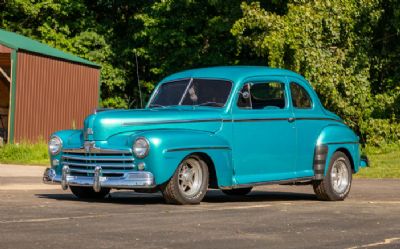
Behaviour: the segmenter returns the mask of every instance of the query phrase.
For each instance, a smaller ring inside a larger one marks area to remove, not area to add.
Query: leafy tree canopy
[[[345,119],[347,123],[358,131],[364,142],[378,144],[400,141],[400,0],[284,0],[249,1],[235,0],[230,1],[216,0],[159,0],[155,1],[99,0],[9,0],[0,2],[0,27],[38,40],[65,51],[73,53],[102,65],[101,103],[104,107],[125,108],[136,108],[140,106],[136,69],[139,69],[140,81],[146,98],[160,79],[169,74],[184,69],[217,65],[246,64],[288,68],[305,76],[315,88],[325,106]],[[139,59],[137,66],[135,56]]]

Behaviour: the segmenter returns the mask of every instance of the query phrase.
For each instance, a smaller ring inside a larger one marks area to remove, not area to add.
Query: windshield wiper
[[[167,108],[166,107],[166,106],[158,104],[153,104],[149,105],[150,108],[155,107]]]
[[[218,107],[222,107],[225,105],[222,103],[215,102],[209,101],[202,103],[195,106],[213,106]]]

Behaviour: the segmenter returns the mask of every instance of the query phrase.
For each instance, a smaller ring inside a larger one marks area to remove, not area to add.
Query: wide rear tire
[[[208,188],[209,174],[207,164],[198,156],[194,155],[190,155],[183,160],[177,168],[173,176],[165,186],[161,189],[166,202],[172,204],[178,204],[182,205],[189,204],[199,204],[202,200],[206,193]]]
[[[349,194],[352,182],[352,172],[350,160],[348,158],[343,152],[338,151],[334,153],[331,159],[327,173],[323,180],[319,181],[314,181],[313,184],[314,191],[318,199],[328,201],[337,201],[344,200]]]

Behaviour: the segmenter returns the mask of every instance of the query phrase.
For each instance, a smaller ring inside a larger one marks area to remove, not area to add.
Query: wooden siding
[[[98,105],[99,87],[98,88],[100,74],[99,69],[86,66],[65,61],[20,51],[18,53],[16,82],[14,132],[14,142],[28,141],[34,142],[41,138],[47,140],[50,135],[55,131],[63,129],[82,128],[84,118],[89,114],[93,112]]]

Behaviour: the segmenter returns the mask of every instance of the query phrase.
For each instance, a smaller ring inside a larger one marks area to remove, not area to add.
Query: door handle
[[[292,118],[288,118],[288,122],[291,123],[295,121],[295,118],[291,117]]]

